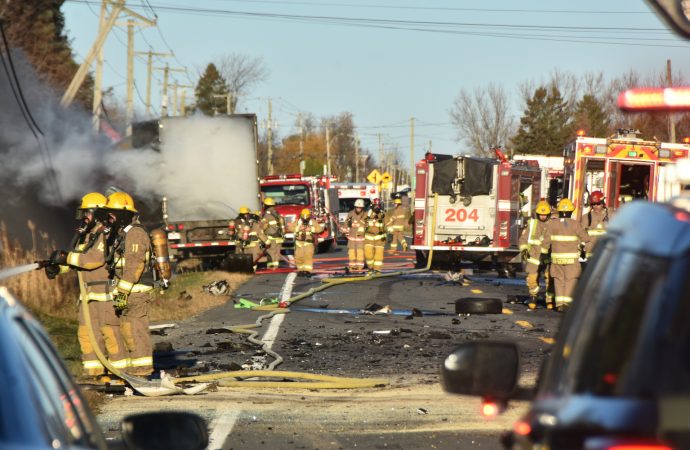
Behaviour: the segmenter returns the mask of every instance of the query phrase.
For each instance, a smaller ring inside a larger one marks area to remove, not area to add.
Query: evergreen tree
[[[216,66],[212,63],[208,64],[195,89],[197,108],[207,115],[211,116],[220,113],[227,113],[227,96],[229,91],[225,80],[220,74]]]
[[[513,139],[514,151],[521,154],[541,154],[558,156],[562,154],[562,150],[571,135],[572,127],[569,113],[566,102],[561,95],[560,91],[555,86],[547,87],[541,86],[535,90],[534,95],[527,102],[527,106],[523,115],[520,120],[520,126],[516,135]]]
[[[590,94],[585,94],[575,107],[573,125],[575,129],[580,129],[584,130],[587,136],[598,137],[606,137],[612,132],[610,119],[602,104],[597,98]]]

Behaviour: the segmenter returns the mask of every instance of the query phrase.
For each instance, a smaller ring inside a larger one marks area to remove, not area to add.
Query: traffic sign
[[[381,183],[381,174],[377,169],[373,169],[367,177],[367,180],[372,183],[377,184]]]
[[[384,183],[388,184],[389,183],[392,181],[392,177],[388,172],[384,172],[381,176],[381,182]]]

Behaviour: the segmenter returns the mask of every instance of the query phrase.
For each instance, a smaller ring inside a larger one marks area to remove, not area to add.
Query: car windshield
[[[591,394],[602,396],[621,395],[646,397],[690,393],[690,363],[687,357],[690,346],[690,332],[686,326],[690,310],[690,281],[687,276],[690,263],[689,257],[674,261],[625,251],[615,252],[615,243],[611,241],[593,263],[595,267],[586,283],[581,283],[577,294],[579,305],[563,325],[564,332],[555,358],[551,362],[544,376],[542,389],[547,392]]]
[[[270,186],[262,186],[261,190],[265,198],[273,198],[277,205],[309,205],[309,192],[307,186],[301,185],[274,185]]]
[[[340,198],[339,201],[339,212],[344,213],[348,212],[354,208],[354,204],[357,198]],[[365,205],[365,209],[368,209],[371,203],[370,199],[365,198],[364,201]]]

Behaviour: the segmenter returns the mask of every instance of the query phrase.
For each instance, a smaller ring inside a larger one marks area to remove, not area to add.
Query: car
[[[98,450],[117,449],[204,449],[208,442],[206,424],[199,416],[185,412],[147,413],[125,417],[122,423],[122,439],[106,441],[102,431],[82,395],[78,386],[62,362],[48,336],[40,324],[5,287],[0,286],[0,381],[0,448],[9,450],[20,449],[90,449]]]
[[[443,386],[449,392],[483,397],[488,412],[501,411],[512,399],[528,399],[532,401],[528,411],[502,439],[504,446],[511,449],[670,450],[690,448],[690,255],[690,193],[664,204],[635,201],[621,208],[609,225],[608,232],[597,244],[595,252],[575,290],[573,305],[563,318],[553,350],[542,368],[536,388],[518,387],[519,349],[511,342],[472,342],[461,345],[444,360],[442,367]]]

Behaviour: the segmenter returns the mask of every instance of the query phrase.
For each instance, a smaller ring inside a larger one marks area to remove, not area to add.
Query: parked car
[[[106,441],[100,428],[76,384],[62,362],[43,328],[6,288],[0,286],[0,374],[0,449],[98,449],[204,449],[208,440],[205,422],[199,416],[182,412],[141,414],[127,417],[123,421],[121,441]]]
[[[529,411],[503,439],[504,447],[515,449],[657,450],[690,449],[690,196],[665,204],[654,204],[640,201],[624,206],[610,223],[606,236],[597,243],[595,253],[576,289],[572,308],[564,317],[553,350],[545,363],[535,389],[517,387],[519,366],[518,349],[512,342],[473,342],[462,345],[445,359],[442,369],[443,386],[450,392],[481,397],[498,411],[513,399],[532,399]]]

